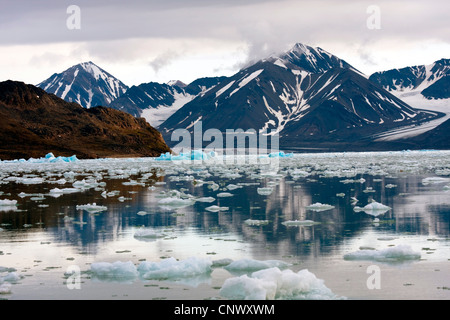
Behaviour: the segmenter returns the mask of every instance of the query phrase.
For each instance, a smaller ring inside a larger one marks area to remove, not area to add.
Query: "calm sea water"
[[[338,297],[350,299],[450,299],[450,151],[419,152],[299,154],[289,158],[280,158],[268,165],[254,159],[239,163],[225,163],[216,159],[192,162],[133,159],[81,160],[75,163],[0,163],[0,200],[17,200],[17,205],[0,205],[0,287],[4,285],[3,299],[226,299],[220,292],[225,280],[250,272],[232,272],[221,265],[214,266],[209,273],[183,277],[183,273],[158,279],[114,276],[101,278],[92,273],[91,264],[102,262],[130,261],[136,266],[143,262],[159,262],[172,257],[181,262],[193,257],[228,262],[249,259],[253,262],[275,260],[290,264],[287,268],[295,272],[306,269],[317,277]],[[391,259],[379,259],[387,249],[401,246],[419,254],[420,258],[413,258],[400,254]],[[364,259],[346,259],[346,255],[363,250],[376,253]],[[369,282],[373,265],[378,269],[377,288],[371,288]],[[75,267],[82,282],[75,288],[69,284]],[[384,210],[363,210],[365,206],[374,202],[389,207]],[[329,205],[327,210],[314,210],[313,204]],[[92,211],[93,203],[103,208]]]

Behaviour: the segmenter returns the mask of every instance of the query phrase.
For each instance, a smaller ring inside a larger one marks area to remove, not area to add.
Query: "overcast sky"
[[[287,50],[297,42],[320,47],[341,58],[368,75],[376,71],[412,65],[429,64],[441,58],[450,58],[450,2],[446,0],[380,0],[366,1],[344,0],[264,0],[158,0],[70,0],[0,0],[0,82],[9,79],[35,84],[80,62],[92,61],[130,86],[152,81],[161,82],[178,79],[187,83],[203,76],[231,75],[249,61]],[[69,10],[71,5],[76,5],[80,12]]]

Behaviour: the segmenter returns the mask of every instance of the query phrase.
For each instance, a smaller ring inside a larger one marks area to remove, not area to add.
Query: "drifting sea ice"
[[[106,262],[100,262],[92,263],[90,270],[94,277],[102,280],[125,281],[133,280],[137,277],[138,273],[134,264],[130,261],[125,262],[117,261],[112,263]]]
[[[408,245],[397,245],[397,246],[384,249],[380,250],[375,250],[365,249],[343,255],[345,260],[368,260],[382,262],[398,262],[414,260],[420,260],[421,256],[420,252],[415,251]]]
[[[261,260],[248,259],[244,258],[244,259],[237,260],[232,262],[228,265],[223,268],[231,272],[251,272],[263,269],[273,268],[274,267],[283,269],[288,267],[290,265],[284,261],[278,260],[265,260],[261,261]]]
[[[318,202],[313,204],[312,204],[306,207],[306,209],[313,211],[319,212],[334,209],[334,206],[327,204],[323,204]]]
[[[288,221],[282,222],[283,225],[288,226],[310,226],[318,224],[320,224],[320,222],[316,222],[311,220],[292,220]]]
[[[306,269],[301,270],[296,273],[289,269],[281,271],[278,267],[274,267],[252,273],[251,276],[244,275],[227,279],[220,290],[220,295],[228,299],[237,300],[304,300],[308,299],[315,300],[320,300],[339,299],[329,288],[324,285],[324,281],[318,278]]]
[[[75,206],[77,210],[84,210],[90,213],[95,213],[105,211],[107,210],[107,207],[98,205],[95,203],[92,204],[80,205]]]
[[[269,220],[262,220],[252,219],[248,219],[243,222],[247,225],[254,226],[260,226],[269,224]]]
[[[211,260],[203,258],[192,257],[179,261],[172,257],[170,258],[164,259],[159,262],[155,262],[145,261],[141,262],[137,269],[142,278],[149,280],[156,280],[169,279],[174,280],[198,276],[204,274],[209,274],[212,270],[211,268],[212,264]]]
[[[371,215],[376,216],[383,214],[391,209],[390,207],[382,204],[375,201],[373,201],[365,206],[361,208],[362,207],[355,206],[353,210],[356,212],[361,212],[361,211]]]
[[[269,187],[264,187],[260,188],[257,188],[257,193],[260,195],[269,195],[273,192],[273,188]]]
[[[229,207],[222,207],[215,205],[211,206],[208,207],[204,209],[211,212],[213,212],[225,211],[229,210]]]
[[[17,204],[17,200],[13,200],[5,199],[4,200],[0,200],[0,206],[16,206]]]

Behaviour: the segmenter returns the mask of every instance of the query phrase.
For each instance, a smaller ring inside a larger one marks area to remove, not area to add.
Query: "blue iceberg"
[[[155,159],[159,161],[182,160],[206,160],[214,157],[217,155],[213,151],[206,153],[201,150],[193,150],[189,153],[181,153],[178,155],[173,155],[168,152],[165,153],[156,158]]]
[[[37,158],[30,158],[27,160],[23,159],[9,160],[0,161],[0,162],[9,163],[50,163],[65,162],[67,163],[79,161],[75,154],[69,157],[65,157],[61,156],[55,157],[53,153],[50,152],[45,155],[45,157]]]

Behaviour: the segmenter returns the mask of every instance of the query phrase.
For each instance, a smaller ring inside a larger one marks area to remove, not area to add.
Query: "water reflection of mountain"
[[[144,186],[122,184],[131,179],[116,179],[106,180],[105,190],[115,190],[124,198],[120,201],[118,196],[106,197],[101,195],[103,189],[92,189],[55,198],[48,196],[48,190],[54,186],[41,184],[38,191],[31,186],[19,190],[28,193],[43,193],[45,199],[38,202],[28,197],[21,199],[19,209],[25,211],[0,213],[0,223],[8,222],[10,229],[23,229],[24,223],[51,233],[57,242],[63,242],[78,247],[82,250],[95,251],[96,247],[107,246],[110,242],[119,240],[134,227],[141,226],[159,229],[171,227],[180,230],[192,227],[201,235],[217,232],[239,235],[243,240],[262,252],[275,253],[279,255],[316,256],[330,253],[346,239],[359,236],[367,228],[373,228],[374,216],[353,210],[352,198],[356,198],[361,207],[373,200],[388,205],[393,209],[377,217],[382,223],[376,228],[393,233],[411,233],[434,236],[449,236],[449,222],[450,201],[442,186],[425,186],[421,184],[422,176],[403,177],[359,175],[349,182],[345,178],[312,176],[295,179],[288,177],[250,179],[246,176],[239,179],[226,179],[210,178],[220,186],[220,190],[212,190],[209,184],[196,185],[190,180],[166,180],[167,184],[156,185],[153,191],[148,188],[149,182]],[[181,208],[170,209],[159,206],[160,191],[180,190],[186,194],[198,197],[213,196],[217,200],[212,203],[199,203]],[[93,214],[75,208],[80,205],[94,203],[106,206],[109,210]],[[305,207],[316,202],[333,205],[334,209],[322,212],[309,211]],[[320,224],[308,226],[287,227],[283,222],[295,220],[311,220]],[[225,191],[224,187],[230,184],[242,184],[239,188],[231,191],[232,197],[218,198],[216,193]],[[230,209],[217,212],[210,212],[204,209],[213,204]],[[258,188],[272,187],[273,191],[268,195],[258,194]],[[249,225],[244,222],[249,219],[268,222],[261,225]],[[20,191],[11,184],[9,192],[16,194]],[[153,176],[150,182],[164,178]],[[138,175],[132,179],[138,180]]]

